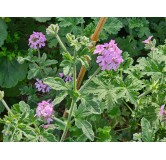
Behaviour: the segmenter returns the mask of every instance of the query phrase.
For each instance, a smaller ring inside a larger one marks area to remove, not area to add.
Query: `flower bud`
[[[66,37],[69,42],[71,43],[75,40],[75,36],[70,33],[67,33]]]
[[[4,91],[0,91],[0,102],[4,97]]]
[[[54,25],[56,24],[51,24],[46,30],[47,35],[56,35],[58,33],[59,29],[59,28],[58,24]]]

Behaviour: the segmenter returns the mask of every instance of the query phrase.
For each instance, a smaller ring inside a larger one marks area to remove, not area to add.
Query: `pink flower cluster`
[[[42,80],[36,79],[37,83],[36,81],[35,85],[38,90],[39,91],[40,91],[44,93],[49,92],[51,88],[47,85],[42,82]]]
[[[31,34],[29,40],[29,44],[30,48],[37,49],[38,49],[45,46],[45,44],[46,38],[44,34],[41,33],[43,32],[33,32],[32,36]]]
[[[45,122],[46,121],[49,125],[52,120],[53,122],[52,118],[54,113],[53,107],[53,103],[49,103],[49,101],[42,101],[40,104],[39,102],[36,110],[36,115],[39,117],[44,118]]]
[[[109,70],[114,69],[114,71],[116,71],[120,64],[121,63],[124,61],[121,55],[122,52],[123,51],[118,48],[116,42],[115,44],[115,40],[112,40],[108,43],[106,43],[102,45],[97,45],[95,50],[94,53],[94,54],[98,54],[99,56],[98,55],[97,60],[96,62],[98,63],[102,70]]]

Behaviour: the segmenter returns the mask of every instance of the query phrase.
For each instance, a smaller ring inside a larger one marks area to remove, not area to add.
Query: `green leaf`
[[[124,81],[120,81],[119,86],[121,87],[117,87],[117,91],[119,98],[124,98],[127,102],[129,101],[133,104],[137,104],[137,101],[139,93],[138,91],[142,89],[143,87],[144,89],[144,85],[142,81],[135,78],[133,79],[128,76],[129,77],[126,77]]]
[[[74,17],[76,18],[70,17],[66,17],[64,18],[58,18],[58,21],[60,21],[59,26],[63,27],[72,26],[73,28],[73,25],[78,25],[76,24],[84,23],[84,19],[80,17]]]
[[[142,118],[141,121],[142,135],[142,140],[145,142],[153,142],[154,140],[154,135],[155,137],[154,132],[149,122],[146,118]]]
[[[16,86],[18,82],[23,80],[24,79],[25,79],[27,72],[27,65],[26,63],[22,64],[19,64],[16,59],[14,59],[11,61],[10,61],[5,57],[1,57],[0,60],[0,85],[1,87],[10,88]]]
[[[112,138],[110,134],[111,128],[110,126],[104,126],[104,128],[98,128],[97,131],[97,138],[99,142],[110,142]]]
[[[96,96],[97,96],[99,101],[105,100],[105,105],[106,105],[108,109],[112,107],[111,106],[117,102],[118,96],[116,95],[116,91],[115,87],[111,84],[111,80],[108,80],[104,81],[98,77],[99,78],[93,78],[91,83],[87,86],[86,90],[83,91],[83,94],[92,94]]]
[[[56,47],[58,43],[57,39],[55,37],[48,35],[46,37],[48,43],[48,47],[51,48]]]
[[[47,142],[57,142],[57,139],[56,138],[52,133],[44,132],[42,136],[43,136],[42,139],[42,141]]]
[[[152,77],[153,79],[158,80],[158,79],[163,77],[166,76],[166,67],[165,69],[166,61],[166,56],[163,56],[163,60],[161,61],[159,57],[159,59],[155,58],[157,59],[148,58],[150,57],[144,58],[144,57],[139,59],[138,62],[140,63],[136,66],[139,67],[142,72],[143,75],[147,75]],[[158,54],[156,53],[154,52],[154,54]]]
[[[124,37],[126,38],[122,37],[119,37],[115,39],[118,44],[118,46],[119,46],[121,50],[126,51],[130,54],[131,57],[138,56],[140,53],[140,48],[138,46],[138,41],[134,39],[133,39],[129,36]],[[143,47],[142,48],[143,50]]]
[[[69,94],[65,91],[62,92],[56,95],[56,97],[53,102],[54,105],[56,105],[60,103],[60,102],[64,100],[64,98]]]
[[[65,53],[64,55],[63,53],[63,60],[60,65],[62,68],[63,66],[63,73],[66,75],[70,74],[72,70],[73,66],[74,61],[73,63],[73,57],[72,57],[69,55]]]
[[[87,109],[90,113],[95,114],[100,114],[101,112],[101,108],[100,110],[99,103],[97,101],[92,99],[92,97],[90,98],[84,97],[86,98],[81,98],[81,105]]]
[[[0,47],[3,45],[5,40],[6,40],[7,36],[8,32],[7,34],[7,27],[6,23],[2,20],[0,18]]]
[[[129,28],[133,29],[134,28],[140,28],[144,26],[143,23],[143,21],[139,18],[133,17],[128,19],[128,24]]]
[[[23,136],[23,134],[21,130],[18,130],[15,137],[12,138],[14,138],[14,142],[20,142]]]
[[[60,30],[60,34],[64,36],[65,35],[68,33],[72,33],[76,35],[81,35],[82,31],[82,28],[79,26],[84,23],[84,21],[83,17],[62,17],[64,18],[60,17],[62,18],[57,18],[59,22]]]
[[[94,141],[94,133],[92,129],[92,126],[88,121],[80,119],[75,119],[75,124],[78,128],[82,129],[83,132],[86,137],[92,141]]]
[[[139,38],[141,38],[145,35],[147,37],[151,35],[149,27],[140,27],[138,35]]]
[[[109,17],[106,22],[103,28],[104,28],[105,31],[109,34],[117,34],[123,26],[122,22],[119,20],[118,19],[118,18],[113,17]]]
[[[30,109],[29,105],[24,102],[25,101],[20,101],[19,103],[19,107],[21,112],[29,112],[30,110]]]
[[[83,134],[79,136],[76,141],[79,142],[86,142],[87,138],[84,134]]]
[[[39,22],[45,22],[51,20],[51,17],[34,17],[32,18]]]
[[[45,53],[43,53],[42,57],[38,59],[37,58],[37,62],[41,64],[45,63],[45,62],[47,58],[47,54]]]
[[[73,110],[73,116],[76,118],[80,118],[89,116],[91,113],[92,115],[92,113],[88,111],[86,107],[83,106],[85,105],[80,104],[78,108],[75,106]]]
[[[33,63],[35,64],[30,64],[29,67],[28,75],[27,78],[30,79],[37,77],[38,74],[39,76],[40,70],[40,69],[37,64]]]
[[[59,62],[56,60],[46,60],[44,64],[45,67],[49,66],[53,64],[57,64]]]
[[[43,81],[43,83],[44,83],[51,87],[52,89],[57,90],[68,90],[68,89],[65,82],[63,82],[65,81],[58,77],[52,78],[54,77],[47,77],[49,78],[45,78]]]
[[[100,37],[98,37],[102,40],[104,40],[108,39],[110,34],[117,34],[123,26],[122,22],[117,18],[113,17],[109,17],[104,25],[103,28],[102,32],[100,33]],[[94,20],[95,26],[98,24],[99,20],[99,18],[91,18]]]

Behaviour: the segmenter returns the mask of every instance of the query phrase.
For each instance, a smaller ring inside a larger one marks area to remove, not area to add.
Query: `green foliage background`
[[[166,130],[164,122],[158,117],[159,107],[166,103],[166,40],[166,18],[150,18],[133,17],[123,18],[109,17],[99,37],[99,43],[109,42],[113,38],[118,43],[118,47],[123,50],[124,63],[122,64],[117,72],[109,71],[104,71],[88,85],[87,89],[83,91],[83,96],[81,97],[79,107],[75,106],[73,116],[75,120],[75,127],[70,129],[70,136],[67,141],[128,141],[165,141],[165,137]],[[13,116],[5,118],[12,123],[3,131],[8,133],[10,126],[16,125],[20,124],[20,119],[25,119],[21,127],[11,128],[16,130],[17,136],[9,134],[8,138],[3,141],[40,141],[38,133],[30,126],[23,126],[29,123],[41,123],[35,121],[32,117],[32,113],[38,102],[44,99],[49,98],[54,99],[55,108],[56,112],[56,116],[61,116],[64,108],[64,103],[69,104],[70,102],[67,91],[70,87],[69,83],[67,87],[60,79],[46,79],[47,83],[54,89],[59,90],[55,92],[51,91],[48,95],[41,95],[37,93],[34,87],[34,79],[40,76],[40,71],[46,76],[51,75],[57,75],[63,69],[67,73],[70,69],[70,57],[60,54],[62,51],[56,39],[47,35],[47,43],[46,47],[42,49],[42,53],[48,53],[42,55],[42,61],[38,62],[44,68],[36,70],[36,67],[28,62],[21,64],[16,60],[20,56],[24,58],[32,52],[28,46],[28,37],[35,31],[40,31],[46,34],[46,29],[49,25],[58,23],[60,28],[59,35],[69,50],[70,51],[69,45],[66,38],[66,34],[69,33],[90,37],[93,33],[98,22],[99,18],[77,17],[68,17],[64,18],[60,17],[35,17],[31,18],[0,18],[0,90],[5,90],[5,99],[9,105],[14,105],[13,110],[18,118],[18,121],[13,121]],[[155,51],[145,50],[142,41],[152,34],[155,38],[157,47]],[[41,133],[40,137],[45,141],[58,141],[58,137],[53,137],[53,133],[61,134],[53,128],[47,132],[39,128]],[[92,56],[92,61],[85,76],[85,80],[90,76],[97,67],[94,56]],[[0,102],[0,113],[3,118],[6,112]],[[61,131],[64,127],[59,124],[57,127]],[[23,111],[23,106],[28,109]],[[87,63],[80,60],[85,65]],[[4,127],[1,124],[0,129]],[[27,105],[23,100],[28,103]]]

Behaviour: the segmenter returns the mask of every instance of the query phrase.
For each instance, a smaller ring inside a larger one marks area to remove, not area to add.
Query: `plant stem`
[[[138,98],[140,98],[148,94],[153,90],[151,89],[150,89],[146,91],[145,92],[138,96]]]
[[[79,90],[81,92],[89,83],[93,78],[94,77],[98,74],[101,69],[100,66],[93,74],[86,82]]]
[[[12,111],[10,109],[7,104],[4,100],[3,98],[1,101],[2,102],[4,106],[7,110],[9,112],[13,115]]]
[[[67,123],[66,123],[64,131],[60,140],[60,142],[63,142],[64,141],[69,128],[70,128],[69,124],[70,124],[72,114],[75,102],[77,101],[73,99],[72,100],[70,110],[67,121]],[[73,88],[74,92],[77,91],[77,85],[76,80],[77,82],[76,75],[76,57],[77,55],[75,50],[74,52],[74,63],[75,61],[73,68]]]
[[[66,123],[64,131],[60,140],[60,142],[63,142],[65,139],[66,135],[68,131],[71,118],[74,106],[75,101],[73,99],[72,101],[69,114],[68,116],[67,123]]]
[[[126,128],[115,130],[117,132],[125,130],[130,128],[132,127],[128,127]]]
[[[123,80],[123,76],[122,69],[120,69],[120,75],[122,80]]]
[[[38,53],[38,58],[42,57],[40,55],[40,51],[41,50],[37,49]]]
[[[65,46],[61,40],[58,34],[56,34],[56,37],[60,45],[64,51],[70,55],[70,54],[67,50]]]
[[[54,120],[62,124],[63,125],[65,125],[65,123],[61,120],[55,117],[54,116]]]
[[[125,101],[123,99],[123,101],[129,110],[133,113],[133,111]]]
[[[37,126],[35,122],[33,124],[37,130],[40,135],[40,130],[38,126]]]

